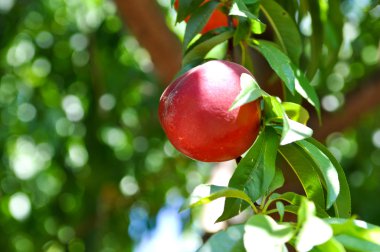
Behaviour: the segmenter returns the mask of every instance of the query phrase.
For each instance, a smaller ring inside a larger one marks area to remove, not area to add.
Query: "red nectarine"
[[[216,162],[230,160],[238,157],[246,151],[253,143],[257,136],[260,125],[260,102],[257,100],[230,111],[228,110],[241,90],[240,78],[243,73],[252,74],[242,66],[231,62],[219,60],[213,60],[193,68],[172,82],[166,89],[160,98],[159,109],[159,116],[160,122],[170,142],[182,153],[194,159],[207,162]]]

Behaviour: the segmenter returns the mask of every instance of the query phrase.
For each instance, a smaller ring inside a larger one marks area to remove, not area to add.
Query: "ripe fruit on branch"
[[[217,162],[235,159],[245,152],[252,144],[256,138],[260,127],[260,102],[257,100],[230,111],[228,110],[241,90],[240,81],[240,76],[244,73],[251,75],[243,66],[231,62],[219,60],[213,60],[193,68],[172,82],[166,89],[160,98],[159,109],[159,116],[160,122],[170,142],[182,153],[194,159],[207,162]]]
[[[208,31],[221,27],[225,27],[229,26],[228,22],[228,18],[226,14],[222,11],[223,6],[224,5],[220,4],[211,15],[210,18],[206,24],[201,31],[201,34],[207,33]],[[179,0],[175,0],[174,5],[174,6],[177,11],[179,4]],[[233,23],[236,27],[237,23],[237,20],[233,18]],[[189,18],[188,16],[185,20],[185,22],[188,22]],[[206,2],[210,0],[208,0],[203,1]]]

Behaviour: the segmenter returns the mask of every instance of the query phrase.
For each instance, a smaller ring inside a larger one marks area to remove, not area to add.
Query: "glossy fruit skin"
[[[221,11],[221,9],[222,5],[219,5],[217,9],[211,14],[210,18],[204,27],[201,31],[201,34],[207,33],[208,31],[221,27],[226,27],[229,25],[228,22],[228,18],[226,14]],[[177,11],[179,4],[179,0],[177,0],[174,2],[174,6]],[[237,22],[234,18],[233,23],[236,27],[237,23]],[[188,22],[189,18],[188,16],[185,20],[185,22]],[[203,2],[206,2],[210,0],[207,0]]]
[[[245,73],[251,75],[249,71],[240,65],[231,62],[219,60],[213,60],[193,68],[172,82],[162,94],[159,104],[159,116],[160,122],[168,138],[175,148],[187,156],[196,160],[207,162],[219,162],[234,159],[240,156],[252,145],[258,134],[260,126],[260,102],[257,100],[230,111],[228,110],[241,90],[240,81],[241,74]]]

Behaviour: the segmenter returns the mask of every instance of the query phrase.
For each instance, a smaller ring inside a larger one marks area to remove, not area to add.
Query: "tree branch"
[[[364,116],[373,111],[380,106],[380,71],[375,73],[365,80],[358,84],[358,88],[346,95],[346,101],[343,108],[339,111],[334,113],[324,113],[322,116],[322,126],[319,126],[318,120],[315,116],[310,119],[310,125],[315,131],[313,137],[321,141],[323,141],[331,132],[342,131],[353,126]]]
[[[177,38],[168,28],[161,10],[155,1],[149,0],[115,0],[121,15],[125,23],[139,42],[142,47],[146,48],[150,55],[157,73],[163,82],[167,84],[171,81],[180,68],[182,55],[180,42]]]

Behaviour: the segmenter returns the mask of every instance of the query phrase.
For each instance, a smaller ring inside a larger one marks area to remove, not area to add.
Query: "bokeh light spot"
[[[111,94],[104,94],[100,97],[99,102],[100,107],[104,110],[107,111],[108,111],[112,110],[115,106],[116,105],[116,101],[115,97]]]
[[[33,62],[32,69],[33,73],[37,76],[42,78],[47,76],[50,73],[51,69],[51,65],[49,61],[45,58],[38,58]]]
[[[24,122],[28,122],[32,121],[35,117],[37,112],[36,108],[31,104],[27,103],[22,103],[24,104],[19,105],[17,113],[17,115],[20,121]]]
[[[86,149],[83,145],[79,144],[71,144],[69,148],[69,154],[68,156],[69,160],[68,160],[70,165],[74,168],[80,168],[84,166],[87,163],[88,159],[88,153]]]
[[[69,96],[64,97],[62,101],[62,107],[64,110],[68,119],[71,121],[75,122],[79,121],[83,118],[84,114],[84,111],[80,100],[77,96],[71,95],[67,95]]]
[[[135,178],[127,175],[128,176],[123,177],[120,182],[119,185],[120,191],[126,196],[131,196],[135,194],[139,191],[139,187]]]
[[[45,49],[51,47],[54,41],[54,37],[53,36],[50,32],[46,31],[40,31],[42,32],[38,33],[35,39],[37,45],[40,47]]]
[[[375,147],[380,148],[380,129],[379,129],[375,131],[372,136],[372,141]]]
[[[29,215],[31,211],[31,203],[28,196],[25,193],[19,192],[11,196],[10,200],[9,201],[9,210],[13,218],[17,220],[21,221],[27,218]]]

